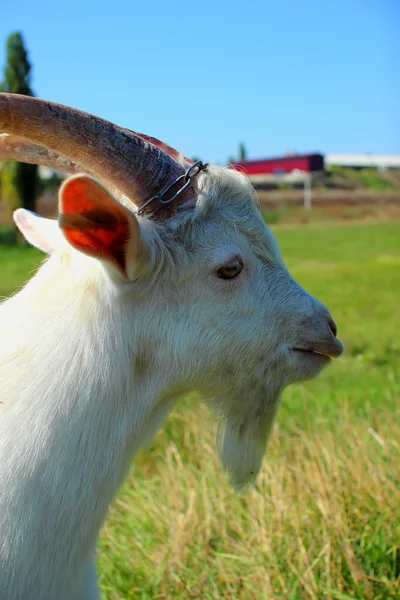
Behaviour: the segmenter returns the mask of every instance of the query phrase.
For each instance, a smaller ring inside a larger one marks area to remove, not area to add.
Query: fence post
[[[304,209],[307,210],[311,210],[312,206],[312,202],[311,195],[312,189],[311,185],[312,181],[312,174],[310,173],[305,173],[304,176]]]

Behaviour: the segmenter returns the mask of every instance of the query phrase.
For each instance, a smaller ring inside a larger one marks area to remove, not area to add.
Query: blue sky
[[[250,158],[278,155],[286,151],[361,152],[400,154],[400,0],[338,0],[325,2],[293,0],[236,2],[202,0],[198,2],[164,1],[118,1],[104,3],[92,1],[47,2],[40,0],[2,0],[0,27],[0,67],[4,66],[6,37],[16,30],[23,32],[33,67],[33,87],[36,95],[91,112],[129,128],[155,136],[193,156],[222,163],[237,152],[238,142],[244,141]]]

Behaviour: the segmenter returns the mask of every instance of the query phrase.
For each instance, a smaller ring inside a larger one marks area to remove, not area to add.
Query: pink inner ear
[[[117,223],[111,231],[106,230],[95,227],[85,227],[85,231],[71,228],[67,225],[63,227],[66,236],[68,240],[75,248],[92,256],[105,259],[114,262],[126,275],[126,265],[125,248],[129,238],[129,232],[124,224]]]
[[[96,181],[86,176],[82,176],[67,180],[62,189],[60,224],[69,243],[77,249],[91,256],[113,262],[126,275],[126,260],[125,251],[127,243],[131,235],[128,211],[122,206]]]

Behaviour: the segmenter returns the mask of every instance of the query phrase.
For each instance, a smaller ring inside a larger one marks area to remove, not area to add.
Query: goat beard
[[[222,467],[227,473],[232,487],[237,490],[242,490],[255,481],[261,468],[268,440],[273,427],[275,417],[278,409],[281,389],[264,389],[262,393],[248,390],[239,397],[219,398],[211,403],[214,411],[220,419],[217,436],[217,446]]]

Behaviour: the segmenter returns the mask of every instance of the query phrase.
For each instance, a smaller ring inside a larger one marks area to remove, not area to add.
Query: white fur
[[[58,226],[56,221],[49,219],[43,218],[25,209],[20,208],[15,211],[13,215],[14,220],[20,230],[23,234],[27,241],[34,245],[42,251],[49,254],[65,245],[65,240]]]
[[[92,600],[97,597],[93,559],[98,533],[136,451],[153,437],[180,396],[197,389],[209,400],[222,421],[219,445],[223,467],[229,472],[233,484],[240,487],[254,480],[259,470],[281,391],[290,382],[316,376],[322,367],[295,356],[291,347],[326,336],[328,311],[291,278],[281,259],[277,244],[254,205],[250,184],[238,173],[211,167],[200,176],[197,206],[165,223],[140,222],[142,252],[129,282],[120,283],[103,263],[73,250],[54,230],[47,239],[44,226],[26,237],[52,253],[25,288],[0,307],[0,597],[9,600]],[[218,269],[239,254],[245,264],[242,273],[232,281],[217,278]]]

